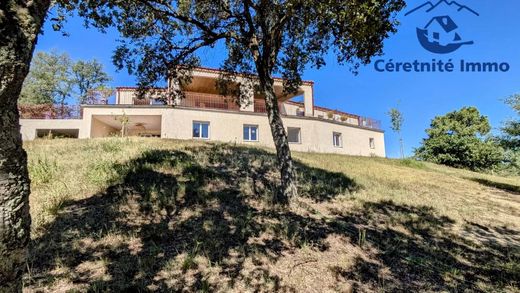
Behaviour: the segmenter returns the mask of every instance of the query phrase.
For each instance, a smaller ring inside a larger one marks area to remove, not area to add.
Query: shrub
[[[498,165],[503,159],[503,149],[493,140],[481,138],[490,132],[491,128],[487,117],[481,116],[478,110],[473,107],[465,107],[458,111],[454,111],[442,116],[435,117],[432,121],[430,128],[426,130],[428,138],[424,139],[421,147],[415,150],[416,157],[424,160],[459,168],[464,168],[472,170],[479,170],[490,169]]]

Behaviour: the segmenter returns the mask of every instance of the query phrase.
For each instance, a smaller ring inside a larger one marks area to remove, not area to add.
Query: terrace
[[[266,113],[266,108],[265,101],[260,98],[255,98],[251,109],[245,110],[238,105],[233,98],[215,94],[186,91],[184,98],[178,101],[176,105],[172,105],[172,107],[178,107],[221,110],[230,111],[243,112]],[[83,113],[81,105],[57,105],[48,104],[44,105],[19,105],[20,115],[22,119],[81,119]],[[373,119],[340,111],[317,107],[316,106],[314,115],[307,115],[318,119],[329,120],[339,123],[380,130],[381,126],[380,121]],[[280,113],[285,116],[295,116],[302,117],[306,116],[304,104],[291,101],[279,102]],[[174,104],[160,99],[148,98],[132,98],[131,105],[138,106],[163,106],[166,104]],[[116,107],[121,104],[109,103],[106,100],[89,104],[91,105],[108,105]],[[323,115],[316,114],[321,112]]]

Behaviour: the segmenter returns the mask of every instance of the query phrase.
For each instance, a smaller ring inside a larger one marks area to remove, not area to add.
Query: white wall
[[[81,129],[85,127],[83,127],[83,120],[77,119],[20,119],[21,133],[23,140],[32,140],[36,138],[36,133],[38,129],[78,129],[81,136]]]
[[[23,140],[30,140],[36,137],[36,129],[79,129],[79,138],[97,137],[109,132],[93,128],[101,126],[95,119],[95,115],[161,115],[161,138],[192,139],[192,121],[210,121],[210,140],[263,146],[274,147],[269,124],[266,114],[246,112],[238,112],[181,108],[173,108],[165,106],[151,107],[136,107],[92,106],[84,108],[84,118],[80,120],[51,120],[21,119]],[[284,127],[301,127],[301,143],[291,144],[291,149],[297,151],[303,151],[347,154],[352,155],[369,156],[374,155],[384,157],[385,153],[384,136],[383,132],[346,125],[338,122],[330,121],[309,117],[283,117]],[[256,143],[243,141],[243,124],[258,125],[258,135],[259,139]],[[333,132],[342,133],[343,147],[334,147],[332,140]],[[369,138],[374,138],[375,148],[371,149],[369,145]]]

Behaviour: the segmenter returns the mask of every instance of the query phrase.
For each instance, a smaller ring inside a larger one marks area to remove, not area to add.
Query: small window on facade
[[[193,138],[208,139],[209,137],[209,122],[193,122]]]
[[[335,132],[333,132],[333,146],[336,147],[342,147],[342,137],[341,133]]]
[[[291,143],[300,143],[301,141],[301,129],[299,128],[288,127],[287,131],[288,133],[288,142]]]
[[[258,141],[258,126],[256,125],[244,125],[243,132],[243,140],[246,141]]]
[[[369,138],[369,144],[371,149],[375,149],[375,143],[374,138]]]

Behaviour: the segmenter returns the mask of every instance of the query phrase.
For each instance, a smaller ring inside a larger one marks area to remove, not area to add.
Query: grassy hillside
[[[418,162],[333,155],[295,153],[299,174],[300,196],[289,208],[273,207],[271,201],[278,176],[275,167],[275,158],[270,150],[231,145],[151,139],[112,139],[90,140],[44,140],[26,143],[32,185],[31,206],[33,237],[25,281],[26,291],[119,291],[123,290],[158,291],[297,291],[301,292],[352,291],[461,291],[518,292],[520,287],[520,178],[503,178]]]

